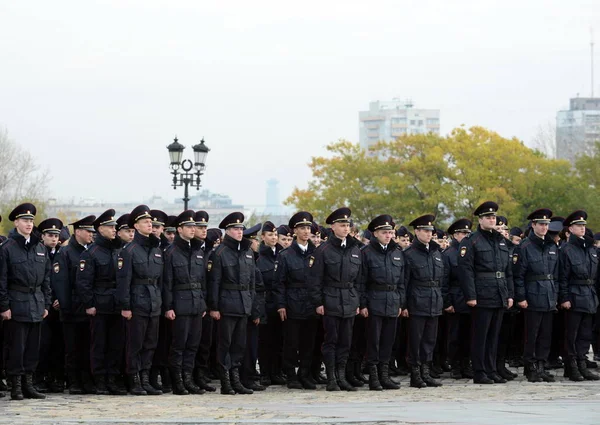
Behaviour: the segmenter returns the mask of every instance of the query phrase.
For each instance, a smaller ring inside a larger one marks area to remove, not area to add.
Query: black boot
[[[421,367],[421,374],[423,382],[428,386],[426,387],[439,387],[443,385],[441,382],[433,378],[430,373],[430,368],[428,364],[422,364]]]
[[[11,399],[14,400],[23,400],[24,396],[22,390],[22,385],[21,376],[19,375],[12,375],[9,377],[11,384]]]
[[[423,380],[421,376],[421,374],[419,366],[413,366],[412,368],[411,366],[410,383],[410,387],[419,388],[423,388],[427,387],[427,385]]]
[[[1,369],[0,371],[0,391],[6,391],[9,389],[7,385],[7,384],[4,383],[3,379],[6,378],[6,377],[3,371]],[[8,378],[7,377],[7,382],[11,381]]]
[[[355,375],[355,362],[353,361],[349,361],[346,365],[345,376],[346,380],[351,386],[356,387],[361,387],[364,385],[363,381],[356,378]]]
[[[442,368],[436,363],[438,362],[434,362],[429,365],[429,369],[430,375],[432,378],[438,379],[442,376],[441,375],[443,372]]]
[[[111,395],[118,395],[120,396],[127,395],[127,391],[117,383],[117,375],[111,374],[107,376],[107,378],[106,387]]]
[[[469,358],[464,358],[461,362],[461,371],[463,378],[469,379],[473,379],[474,377],[474,373],[472,367],[471,362]]]
[[[290,389],[302,389],[304,388],[300,381],[299,380],[295,370],[293,369],[288,369],[287,371],[286,369],[287,383],[287,388]]]
[[[586,360],[580,360],[576,363],[578,364],[579,371],[582,377],[586,380],[591,380],[595,381],[600,380],[600,376],[597,375],[588,370],[588,364]]]
[[[52,393],[60,393],[64,392],[64,376],[60,374],[56,374],[52,372],[48,372],[48,384],[49,392]]]
[[[452,365],[451,372],[451,378],[456,379],[463,379],[462,368],[461,369],[461,364],[462,363],[454,361]]]
[[[358,361],[354,363],[354,375],[356,379],[362,382],[363,382],[363,384],[368,382],[368,380],[363,374],[363,363],[362,361]]]
[[[48,393],[49,389],[47,383],[47,378],[46,374],[42,373],[37,373],[37,371],[34,375],[34,386],[39,393]]]
[[[580,372],[577,362],[578,361],[574,358],[570,358],[567,363],[568,363],[568,368],[565,368],[565,372],[566,374],[568,369],[568,376],[571,381],[582,381],[585,379]]]
[[[44,399],[47,397],[43,394],[38,392],[35,388],[33,382],[33,376],[30,372],[22,377],[21,386],[22,384],[22,393],[25,398],[38,399]]]
[[[230,377],[229,370],[226,369],[222,367],[219,367],[220,380],[221,384],[221,391],[220,389],[221,394],[228,395],[234,395],[235,393],[231,385],[231,381]]]
[[[216,388],[213,386],[209,385],[208,381],[207,381],[203,371],[199,368],[196,368],[194,372],[194,378],[197,386],[209,392],[215,392]]]
[[[285,379],[281,373],[273,373],[275,374],[271,374],[270,377],[271,385],[286,385],[287,383],[286,379]]]
[[[322,373],[322,369],[320,361],[318,364],[314,364],[311,368],[311,374],[317,385],[318,384],[328,384],[328,380],[327,376]]]
[[[139,396],[143,396],[147,395],[147,393],[142,386],[141,383],[139,375],[136,373],[132,374],[127,375],[127,378],[129,386],[129,390],[131,394]]]
[[[82,379],[82,387],[85,395],[86,394],[97,394],[96,389],[91,373],[87,371],[82,371],[81,375]]]
[[[555,379],[553,375],[548,372],[545,368],[545,362],[543,361],[538,361],[537,364],[538,373],[541,379],[545,382],[555,382]]]
[[[157,389],[162,391],[163,389],[161,375],[159,367],[155,366],[152,366],[150,370],[149,381],[151,386]]]
[[[142,388],[146,391],[148,395],[163,395],[162,391],[155,388],[150,384],[149,375],[149,371],[147,370],[142,370],[140,373],[140,380]]]
[[[109,395],[110,393],[107,387],[106,383],[106,379],[105,375],[95,375],[94,377],[96,392],[99,395]]]
[[[391,376],[399,376],[399,370],[396,366],[396,362],[395,358],[392,357],[389,362],[389,371]]]
[[[341,390],[348,391],[357,391],[357,388],[356,388],[346,380],[346,363],[339,363],[336,367],[337,374],[338,384]]]
[[[327,383],[326,390],[329,391],[340,391],[340,388],[337,382],[336,375],[335,367],[334,364],[326,364]]]
[[[505,358],[498,358],[496,364],[497,373],[503,378],[508,381],[512,381],[515,377],[511,371],[506,368]]]
[[[389,375],[389,363],[380,363],[378,369],[379,375],[379,379],[381,386],[385,389],[400,389],[400,385],[392,380]]]
[[[372,390],[377,391],[381,391],[384,389],[383,388],[379,380],[378,371],[378,369],[376,365],[370,365],[369,368],[369,389]]]
[[[497,372],[494,372],[488,375],[489,379],[493,380],[495,384],[503,384],[507,383],[507,380],[500,376]]]
[[[78,372],[76,371],[72,371],[70,372],[69,373],[69,394],[73,395],[77,395],[85,393],[84,392],[82,385],[80,376]]]
[[[247,388],[243,386],[240,380],[240,375],[239,368],[235,368],[230,371],[231,385],[231,386],[235,392],[235,393],[242,394],[253,394],[253,390]]]
[[[316,383],[312,378],[310,373],[310,369],[300,367],[298,371],[298,379],[300,383],[304,389],[315,390],[317,389],[316,384]]]
[[[439,364],[443,372],[449,372],[451,371],[451,367],[448,361],[449,360],[445,360]]]
[[[171,369],[170,373],[172,384],[172,390],[173,394],[178,395],[190,395],[184,384],[182,376],[180,370]]]
[[[170,369],[166,367],[163,367],[160,374],[163,394],[164,393],[168,393],[172,392],[172,381],[170,375]]]
[[[183,371],[183,383],[185,388],[188,392],[192,394],[196,394],[200,395],[205,393],[205,390],[201,388],[194,383],[193,376],[193,372],[191,371]]]
[[[527,362],[525,366],[526,370],[526,376],[528,380],[528,382],[536,383],[538,382],[542,382],[542,379],[539,374],[536,362],[532,361],[533,362]]]

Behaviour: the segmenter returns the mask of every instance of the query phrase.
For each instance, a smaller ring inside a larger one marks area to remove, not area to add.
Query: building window
[[[424,122],[423,120],[419,120],[418,122],[418,126],[423,126]]]
[[[415,120],[410,120],[410,125],[413,126],[417,123],[416,122]]]
[[[427,124],[430,125],[438,125],[439,123],[439,119],[437,118],[428,118],[426,121]]]

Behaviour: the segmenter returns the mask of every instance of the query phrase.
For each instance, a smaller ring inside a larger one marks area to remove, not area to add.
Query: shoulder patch
[[[79,265],[79,267],[80,271],[84,271],[86,263],[86,260],[80,260]]]
[[[514,253],[512,257],[513,264],[516,264],[518,261],[518,254],[516,253]]]
[[[310,256],[309,261],[309,267],[312,267],[314,263],[315,259],[315,257],[314,256]]]
[[[53,269],[54,273],[59,273],[60,271],[60,266],[58,262],[57,262],[53,264]]]
[[[212,269],[213,261],[211,260],[209,260],[207,264],[207,269],[209,273]]]
[[[467,251],[467,247],[466,246],[462,246],[460,250],[460,256],[463,257],[465,256]]]
[[[121,270],[123,268],[123,264],[124,262],[122,257],[119,257],[117,261],[117,265],[119,270]]]
[[[278,261],[275,261],[274,266],[274,271],[277,271],[278,265]]]

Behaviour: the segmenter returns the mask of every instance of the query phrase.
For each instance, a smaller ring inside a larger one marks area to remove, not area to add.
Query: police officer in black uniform
[[[286,372],[288,388],[305,389],[316,389],[316,382],[311,375],[311,366],[317,329],[317,316],[310,297],[311,291],[308,286],[309,262],[316,246],[311,242],[311,234],[314,222],[312,214],[305,211],[301,211],[291,216],[288,227],[292,228],[296,237],[289,248],[280,252],[275,265],[275,274],[272,288],[274,306],[284,327],[283,356],[283,367]],[[274,226],[267,231],[275,232]],[[299,366],[297,374],[295,366]]]
[[[116,231],[117,229],[117,236],[123,244],[123,246],[131,242],[135,234],[135,229],[129,228],[129,222],[130,214],[128,213],[120,216],[117,220]]]
[[[9,234],[8,238],[0,247],[0,317],[4,321],[6,340],[6,371],[12,385],[11,396],[12,400],[21,400],[25,397],[30,398],[42,399],[46,396],[38,392],[33,386],[33,374],[38,364],[41,329],[41,322],[47,316],[51,303],[50,275],[51,263],[46,249],[37,236],[32,234],[33,222],[36,212],[35,206],[29,203],[18,205],[9,215],[9,219],[14,222],[15,228]]]
[[[77,270],[85,269],[86,262],[80,260],[80,256],[92,242],[94,233],[93,223],[97,216],[91,215],[70,224],[74,227],[74,233],[69,240],[68,245],[63,247],[54,258],[52,283],[54,292],[60,304],[60,313],[65,341],[65,365],[69,380],[69,394],[80,394],[84,393],[95,394],[96,390],[91,376],[90,361],[90,320],[85,311],[85,307],[76,290],[75,282]]]
[[[485,384],[506,383],[505,379],[498,375],[496,368],[496,359],[499,334],[505,309],[512,307],[514,292],[512,270],[512,261],[509,261],[509,249],[506,239],[495,229],[498,206],[495,202],[488,201],[483,203],[474,211],[474,215],[479,217],[478,229],[460,243],[459,252],[459,279],[468,306],[472,308],[472,325],[471,356],[474,373],[474,383]]]
[[[76,292],[81,300],[91,321],[91,368],[98,394],[126,395],[127,393],[119,378],[121,372],[125,337],[125,325],[119,308],[116,303],[116,270],[124,265],[118,259],[122,243],[116,236],[115,209],[109,209],[96,218],[92,223],[96,233],[94,241],[81,255],[80,260],[85,265],[77,270],[75,285]]]
[[[202,318],[206,313],[206,304],[204,294],[206,288],[204,252],[201,248],[201,242],[193,237],[196,230],[196,222],[194,218],[194,211],[188,210],[180,214],[175,221],[177,233],[173,242],[165,252],[165,262],[163,284],[163,302],[166,318],[172,322],[172,338],[169,356],[170,375],[172,380],[174,393],[179,395],[194,394],[202,394],[206,391],[197,386],[193,378],[194,364],[202,333]]]
[[[409,225],[415,229],[415,241],[404,251],[406,262],[406,269],[405,278],[407,287],[406,294],[406,307],[402,313],[403,317],[409,317],[407,360],[411,370],[410,386],[418,388],[442,386],[441,382],[433,378],[430,374],[430,368],[437,336],[438,320],[442,313],[443,304],[442,289],[447,277],[439,245],[432,240],[435,216],[431,215],[423,215],[412,221]]]
[[[449,247],[443,252],[444,263],[449,276],[448,285],[443,287],[444,303],[444,310],[447,314],[447,353],[451,368],[451,376],[455,379],[467,378],[472,380],[473,372],[470,365],[471,311],[466,302],[460,283],[458,270],[459,248],[460,242],[471,233],[472,221],[465,218],[456,221],[448,228],[448,232],[452,237]]]
[[[146,205],[139,205],[130,212],[129,228],[136,228],[134,240],[121,250],[118,263],[123,265],[118,268],[116,277],[117,285],[117,303],[122,315],[126,320],[126,372],[131,393],[135,395],[159,395],[163,392],[150,384],[149,373],[152,363],[153,356],[158,342],[158,329],[162,303],[161,292],[164,261],[162,251],[159,247],[160,240],[152,232],[152,218],[149,209]]]
[[[569,215],[562,223],[567,227],[570,234],[568,241],[560,250],[559,259],[559,302],[562,308],[566,310],[565,319],[567,355],[568,359],[565,363],[565,371],[571,381],[598,380],[600,377],[588,370],[586,360],[593,336],[593,319],[598,307],[598,281],[600,277],[598,270],[598,255],[592,238],[585,235],[587,219],[587,213],[581,209]]]
[[[513,276],[515,288],[515,300],[523,311],[525,328],[525,342],[523,356],[526,374],[529,382],[554,382],[554,378],[546,372],[544,367],[550,351],[553,315],[557,310],[558,288],[558,250],[555,243],[547,234],[552,212],[548,209],[538,209],[530,214],[527,219],[532,221],[532,230],[529,235],[515,250],[513,254]]]
[[[404,253],[395,241],[395,223],[390,215],[380,215],[369,222],[368,229],[372,234],[369,244],[362,249],[362,277],[365,290],[361,305],[361,314],[367,318],[367,362],[369,370],[369,390],[398,389],[399,385],[393,382],[389,376],[389,363],[396,332],[397,318],[402,314],[401,306],[405,304],[406,287],[404,282],[405,274]]]
[[[255,265],[253,253],[250,249],[251,242],[243,237],[243,227],[244,215],[240,212],[234,212],[225,217],[220,223],[219,228],[224,229],[226,234],[221,244],[215,249],[208,263],[208,297],[210,314],[218,323],[217,359],[220,376],[222,394],[252,394],[253,391],[243,386],[240,380],[239,369],[243,359],[246,342],[246,330],[248,318],[252,311],[255,292]]]
[[[356,391],[356,387],[352,386],[346,379],[346,366],[352,341],[352,333],[354,320],[359,311],[361,291],[361,277],[362,255],[356,239],[349,236],[351,209],[343,207],[331,213],[326,219],[326,223],[331,225],[331,234],[327,241],[319,246],[309,262],[311,268],[310,277],[310,287],[313,291],[312,298],[317,314],[322,315],[325,334],[322,349],[327,376],[327,391],[333,391],[343,390],[350,391]]]

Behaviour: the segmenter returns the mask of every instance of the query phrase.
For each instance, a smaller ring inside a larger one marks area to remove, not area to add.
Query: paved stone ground
[[[171,394],[155,397],[76,396],[50,394],[46,400],[9,401],[6,397],[0,400],[0,424],[100,424],[113,423],[156,424],[160,423],[179,424],[203,423],[214,424],[278,423],[283,424],[319,423],[334,424],[356,423],[367,424],[556,424],[600,424],[600,381],[576,383],[562,380],[554,384],[528,383],[521,378],[504,385],[475,385],[465,380],[443,379],[444,387],[418,390],[408,387],[407,378],[402,378],[402,389],[395,391],[373,392],[363,388],[357,392],[326,392],[323,387],[316,391],[289,390],[282,387],[270,387],[267,391],[248,396],[223,396],[219,394],[176,396]]]

